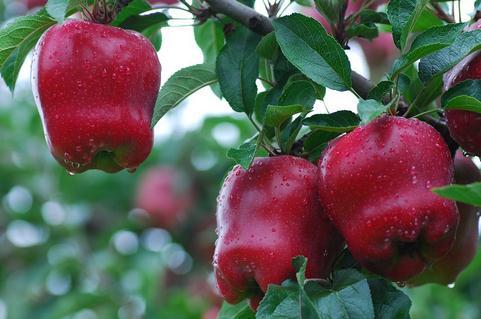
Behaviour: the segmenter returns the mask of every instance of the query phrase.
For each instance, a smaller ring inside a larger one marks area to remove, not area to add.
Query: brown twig
[[[442,20],[449,23],[454,23],[456,22],[453,16],[445,12],[437,2],[432,2],[432,5],[434,9],[437,16]]]
[[[205,0],[214,12],[220,13],[230,17],[257,33],[261,35],[265,35],[273,31],[272,21],[267,17],[259,13],[253,9],[239,2],[232,0]],[[351,79],[354,90],[358,93],[361,98],[366,98],[369,92],[373,87],[372,83],[361,75],[353,71],[352,72]]]

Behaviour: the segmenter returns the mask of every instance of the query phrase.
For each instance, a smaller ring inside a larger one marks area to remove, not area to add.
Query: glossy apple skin
[[[457,201],[460,216],[460,220],[458,228],[456,232],[456,239],[453,247],[447,255],[440,260],[434,263],[431,267],[411,281],[409,285],[416,286],[429,283],[435,283],[443,285],[447,285],[455,282],[458,275],[467,267],[474,257],[476,253],[478,244],[479,232],[478,225],[479,217],[477,208]],[[481,181],[481,173],[472,160],[464,156],[461,151],[458,151],[455,158],[455,183],[464,185]]]
[[[445,114],[448,124],[449,131],[454,140],[467,152],[474,155],[481,156],[481,114],[474,112],[462,110],[446,110]],[[476,80],[481,79],[481,53],[477,52],[468,56],[449,72],[445,74],[444,78],[445,90],[446,90],[465,80]],[[468,27],[465,31],[477,30],[481,28],[481,20]]]
[[[319,189],[320,199],[328,215],[346,240],[349,249],[356,260],[367,269],[394,281],[403,282],[422,272],[431,263],[447,254],[453,244],[458,220],[458,211],[454,202],[440,197],[431,192],[431,188],[450,184],[453,180],[453,164],[448,147],[438,132],[429,125],[417,120],[390,116],[383,116],[364,126],[358,127],[354,131],[335,141],[326,151],[319,163]]]
[[[193,206],[194,198],[193,192],[190,183],[187,178],[174,168],[161,166],[150,169],[143,173],[137,186],[136,201],[136,207],[143,209],[150,215],[154,224],[160,227],[173,231],[182,222],[186,219],[189,209]]]
[[[344,245],[343,241],[324,213],[318,200],[317,167],[304,159],[290,156],[279,156],[268,158],[256,158],[248,171],[237,165],[228,175],[223,185],[218,198],[217,215],[217,224],[218,238],[213,262],[215,275],[220,293],[230,303],[236,303],[250,297],[251,306],[256,309],[267,289],[269,284],[280,284],[287,279],[295,279],[295,270],[292,264],[292,258],[301,255],[308,258],[307,271],[307,278],[324,278],[329,275],[334,260],[339,254]]]
[[[80,173],[89,169],[98,169],[108,172],[116,172],[125,168],[132,170],[141,164],[150,153],[153,142],[153,133],[151,126],[153,109],[160,84],[160,65],[155,50],[147,39],[138,33],[96,23],[78,20],[67,20],[65,23],[53,26],[43,35],[36,48],[32,68],[32,85],[35,98],[41,117],[47,142],[55,159],[71,173]]]

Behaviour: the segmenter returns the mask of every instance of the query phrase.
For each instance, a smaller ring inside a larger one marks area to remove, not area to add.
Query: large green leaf
[[[17,18],[0,29],[0,67],[2,76],[11,91],[13,92],[19,71],[28,53],[34,46],[43,33],[50,27],[55,24],[55,20],[47,15],[43,9],[34,15],[25,16]]]
[[[227,39],[225,46],[220,52],[217,58],[216,69],[222,94],[229,103],[233,110],[240,112],[244,112],[251,115],[254,109],[257,92],[256,80],[258,76],[259,68],[259,58],[255,50],[260,39],[260,36],[243,27],[238,27]]]
[[[419,74],[420,78],[423,82],[427,82],[436,76],[441,75],[453,67],[469,54],[477,50],[481,49],[481,29],[468,32],[464,32],[458,35],[452,44],[447,47],[440,50],[421,59],[419,66]]]
[[[299,14],[293,14],[273,21],[277,41],[282,51],[288,60],[304,74],[315,82],[323,86],[340,91],[351,89],[351,70],[349,61],[344,51],[334,38],[327,33],[320,23],[313,19]]]
[[[396,46],[404,52],[408,37],[411,32],[412,31],[425,7],[430,2],[427,0],[391,0],[388,5],[387,14],[392,26],[394,42],[396,43]]]
[[[182,69],[173,74],[162,87],[157,98],[152,121],[152,127],[169,111],[176,106],[191,94],[206,86],[210,85],[217,82],[216,74],[213,65],[204,64],[200,64]]]
[[[416,37],[411,46],[410,50],[403,56],[396,60],[391,71],[391,77],[395,76],[405,68],[423,57],[428,55],[436,51],[446,47],[451,44],[462,31],[466,24],[449,24],[444,26],[439,26],[433,27]]]
[[[204,63],[211,64],[215,65],[217,56],[223,47],[225,42],[224,31],[223,33],[222,25],[220,22],[214,19],[209,19],[204,23],[193,28],[195,40],[198,46],[201,50],[203,54]],[[212,91],[219,97],[223,97],[222,96],[218,82],[211,86]]]

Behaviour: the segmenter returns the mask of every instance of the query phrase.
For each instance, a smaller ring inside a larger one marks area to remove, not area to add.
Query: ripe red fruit
[[[481,156],[481,114],[474,112],[463,110],[446,110],[445,114],[447,120],[450,133],[454,140],[466,151],[475,155]],[[477,52],[467,57],[449,72],[445,74],[444,81],[446,90],[465,80],[477,80],[481,79],[481,53]],[[481,29],[481,20],[467,28],[466,31]]]
[[[456,239],[453,247],[449,253],[440,260],[434,263],[431,268],[427,270],[413,279],[410,284],[415,286],[430,283],[436,283],[446,285],[454,283],[458,275],[467,267],[474,257],[477,250],[479,233],[478,226],[479,217],[477,208],[457,201],[460,217],[460,222],[456,234]],[[463,156],[462,152],[458,151],[455,158],[455,182],[458,184],[468,184],[481,181],[481,173],[474,163],[468,158]]]
[[[292,264],[292,258],[302,255],[308,258],[307,271],[307,278],[325,278],[330,273],[333,261],[343,246],[343,241],[325,215],[318,200],[317,167],[304,159],[291,156],[280,156],[270,158],[257,158],[247,171],[238,165],[231,171],[225,181],[218,198],[217,214],[218,236],[214,258],[214,271],[219,289],[224,298],[231,303],[236,303],[246,298],[250,298],[251,305],[255,310],[267,289],[269,284],[281,284],[285,279],[295,279],[295,270]]]
[[[147,171],[142,175],[137,188],[136,201],[136,206],[147,211],[156,225],[171,230],[184,220],[193,203],[193,194],[190,182],[187,177],[175,169],[170,167],[157,167]]]
[[[451,183],[453,179],[453,164],[448,147],[438,132],[426,123],[417,120],[398,117],[385,116],[375,120],[368,125],[359,127],[352,132],[339,139],[328,148],[320,161],[320,198],[329,216],[346,240],[349,249],[356,260],[367,269],[395,281],[405,281],[425,270],[428,265],[444,256],[452,246],[458,221],[458,212],[454,202],[440,197],[431,191],[432,187],[443,186]]]
[[[116,172],[125,168],[133,170],[145,160],[151,150],[153,142],[153,132],[150,125],[154,106],[160,83],[160,65],[155,50],[148,40],[138,33],[96,23],[78,20],[69,20],[48,30],[37,44],[32,69],[32,85],[37,105],[43,122],[45,134],[50,150],[56,160],[70,172],[79,173],[89,169],[98,169],[108,172]]]

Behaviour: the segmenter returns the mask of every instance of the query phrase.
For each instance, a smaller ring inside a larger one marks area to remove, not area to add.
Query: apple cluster
[[[296,278],[291,258],[301,255],[308,258],[307,278],[327,278],[333,270],[334,263],[346,245],[352,255],[365,269],[398,283],[416,285],[431,282],[450,284],[475,255],[478,235],[477,218],[474,208],[439,197],[430,189],[455,182],[463,184],[481,180],[479,171],[472,161],[458,152],[453,162],[449,149],[440,134],[429,125],[419,120],[393,116],[384,116],[333,141],[325,151],[317,166],[302,158],[290,156],[278,156],[267,158],[256,158],[248,171],[237,165],[229,174],[220,192],[217,209],[218,239],[213,263],[219,290],[228,302],[233,304],[249,297],[252,308],[256,309],[269,284],[281,284],[284,280]]]

